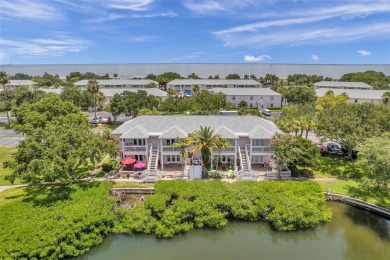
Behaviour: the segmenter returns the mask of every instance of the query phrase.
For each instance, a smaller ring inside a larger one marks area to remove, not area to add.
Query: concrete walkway
[[[28,185],[29,184],[21,184],[17,185],[14,185],[0,186],[0,193],[5,190],[13,188],[22,187],[24,187]]]

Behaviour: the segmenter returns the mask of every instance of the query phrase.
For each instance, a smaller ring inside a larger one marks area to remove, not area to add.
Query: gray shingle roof
[[[346,87],[344,88],[357,87],[367,89],[372,89],[373,87],[363,82],[350,82],[332,81],[322,81],[314,84],[314,86],[321,88],[322,87]]]
[[[39,88],[38,90],[42,91],[46,93],[50,93],[61,94],[62,90],[63,90],[62,88],[58,88],[50,89]]]
[[[334,95],[339,95],[343,93],[346,93],[350,99],[365,99],[382,100],[382,96],[384,92],[388,91],[390,90],[370,90],[350,89],[333,89],[321,88],[316,90],[316,96],[319,97],[323,96],[329,91],[333,91]]]
[[[188,134],[181,128],[176,125],[174,125],[168,129],[159,136],[159,139],[169,139],[180,138],[184,138],[188,136]]]
[[[178,85],[223,85],[227,84],[242,85],[260,85],[261,87],[261,83],[251,79],[246,80],[242,79],[230,79],[232,80],[226,79],[176,79],[172,81],[167,84]]]
[[[249,138],[254,139],[269,139],[273,137],[274,133],[260,126],[256,126],[256,127],[252,129],[249,133]]]
[[[111,133],[118,135],[121,135],[137,126],[142,126],[148,132],[149,136],[159,136],[170,128],[175,125],[184,130],[188,135],[200,129],[200,126],[209,127],[212,129],[216,129],[221,126],[224,126],[232,131],[236,135],[240,137],[248,137],[251,132],[255,131],[257,132],[251,134],[257,138],[268,138],[275,133],[281,133],[280,129],[277,128],[275,124],[270,121],[254,116],[170,116],[141,116],[126,122]]]
[[[143,127],[139,125],[132,128],[128,131],[121,135],[123,136],[120,137],[125,138],[131,138],[129,139],[136,138],[148,138],[149,134],[147,130]]]
[[[280,96],[282,95],[278,93],[269,88],[216,88],[208,90],[216,93],[220,92],[228,96],[260,96],[258,95],[265,96]]]
[[[147,92],[149,96],[150,95],[160,97],[167,97],[167,93],[166,92],[156,88],[144,88],[140,89],[122,88],[101,88],[100,91],[107,97],[112,97],[116,94],[121,94],[125,91],[133,92],[137,92],[138,90],[142,90]]]
[[[9,85],[22,86],[28,86],[36,84],[33,81],[29,80],[10,80],[10,83],[5,85]]]
[[[224,138],[229,139],[238,139],[239,137],[231,130],[225,126],[223,125],[221,125],[216,128],[215,127],[215,132],[219,134]]]
[[[146,85],[150,83],[155,83],[157,86],[158,84],[159,83],[152,80],[146,79],[100,79],[102,80],[97,80],[100,86],[101,85]],[[88,80],[81,80],[75,83],[73,83],[77,86],[83,86],[88,84]]]

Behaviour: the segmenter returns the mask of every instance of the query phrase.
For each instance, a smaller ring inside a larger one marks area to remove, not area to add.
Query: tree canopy
[[[383,72],[378,72],[369,70],[364,72],[348,73],[344,75],[340,78],[340,81],[362,82],[363,82],[370,85],[374,87],[374,89],[390,89],[390,76],[386,76]]]

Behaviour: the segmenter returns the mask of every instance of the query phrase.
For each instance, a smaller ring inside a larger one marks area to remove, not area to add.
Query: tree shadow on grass
[[[48,185],[40,184],[38,185],[27,186],[25,190],[26,194],[24,202],[32,202],[36,206],[50,206],[55,203],[59,201],[69,200],[71,199],[70,195],[75,191],[75,188],[70,185],[60,184],[52,184]]]
[[[353,197],[361,199],[366,201],[375,200],[377,205],[390,209],[390,191],[365,187],[363,188],[359,186],[357,187],[348,186],[350,187],[347,187],[348,191],[348,194],[352,196]]]

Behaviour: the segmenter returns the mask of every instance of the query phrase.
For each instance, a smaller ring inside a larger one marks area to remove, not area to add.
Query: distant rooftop
[[[337,87],[352,88],[369,89],[373,89],[373,87],[363,82],[351,82],[333,81],[323,81],[313,84],[316,86],[320,88],[323,87]]]
[[[208,90],[216,93],[220,92],[228,96],[257,96],[261,95],[268,96],[280,96],[282,95],[278,93],[269,88],[215,88]]]
[[[251,79],[200,79],[176,79],[172,81],[167,84],[176,85],[226,85],[261,85],[261,83]]]
[[[327,93],[325,92],[331,91],[336,95],[341,95],[342,93],[346,93],[350,99],[374,99],[378,100],[382,99],[382,96],[384,92],[388,91],[390,90],[370,90],[350,89],[335,89],[321,88],[316,90],[315,91],[317,96],[319,97],[323,96]]]
[[[166,92],[156,88],[146,88],[140,89],[122,88],[101,88],[100,91],[107,97],[112,97],[116,94],[121,94],[126,91],[132,92],[134,93],[140,90],[146,91],[148,95],[150,95],[160,97],[167,97],[167,93]]]
[[[34,85],[35,83],[33,81],[29,80],[10,80],[10,83],[6,84],[7,85],[22,86]]]
[[[99,79],[101,80],[97,80],[100,86],[101,85],[146,85],[150,83],[153,83],[157,85],[159,83],[149,79]],[[82,80],[75,83],[73,83],[77,86],[83,86],[88,84],[88,80]]]

